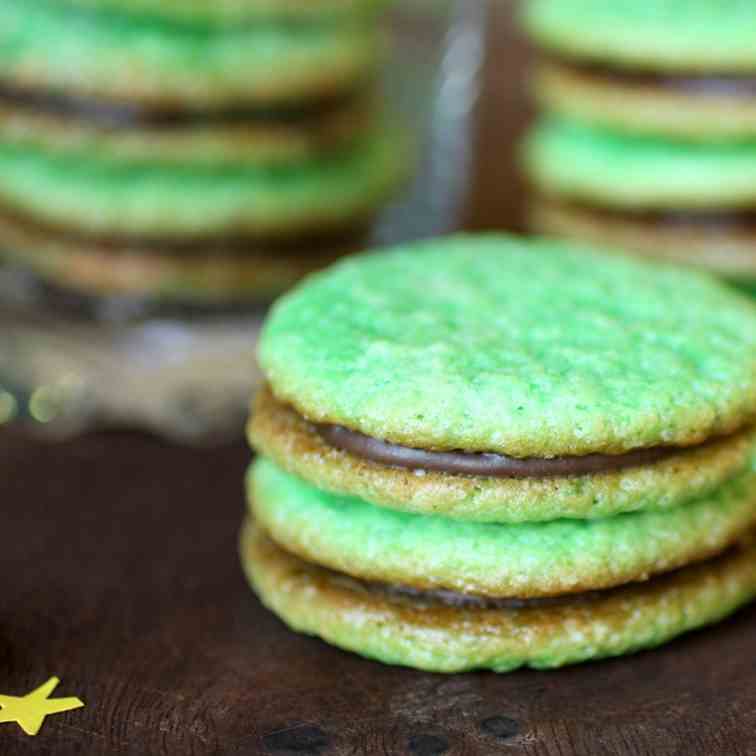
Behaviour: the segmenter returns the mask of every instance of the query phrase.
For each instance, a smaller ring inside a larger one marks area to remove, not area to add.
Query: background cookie
[[[271,167],[248,164],[209,166],[205,164],[129,164],[87,154],[37,152],[31,148],[0,144],[0,200],[8,209],[48,224],[92,234],[102,233],[115,236],[182,237],[235,233],[253,236],[291,236],[297,233],[354,223],[356,217],[364,217],[385,200],[401,174],[404,159],[392,137],[383,132],[353,147],[350,151],[291,165]]]
[[[49,0],[32,0],[28,3],[3,3],[0,7],[0,81],[26,91],[61,92],[100,99],[199,109],[217,108],[231,101],[269,104],[318,99],[339,92],[354,90],[356,82],[363,83],[376,72],[383,43],[382,33],[376,24],[351,15],[334,21],[293,23],[273,20],[258,23],[216,27],[194,27],[105,10],[77,10]]]
[[[166,300],[219,303],[267,300],[306,275],[361,247],[366,236],[366,230],[357,228],[343,233],[314,235],[308,240],[304,237],[293,241],[236,239],[198,240],[182,244],[142,241],[77,237],[29,225],[16,218],[0,215],[0,237],[5,241],[4,255],[7,260],[65,288],[91,296],[127,296],[158,301]]]
[[[522,6],[526,28],[540,44],[573,56],[591,60],[610,58],[621,62],[629,69],[686,71],[752,72],[756,66],[756,51],[751,43],[756,30],[756,7],[748,3],[739,2],[725,6],[709,0],[619,0],[530,0]]]
[[[746,77],[725,77],[714,75],[700,77],[613,69],[610,63],[587,64],[569,60],[551,60],[547,58],[536,66],[532,81],[535,98],[543,108],[565,118],[630,133],[667,136],[695,141],[756,139],[756,82]]]
[[[262,165],[297,164],[349,150],[372,133],[384,115],[377,98],[368,92],[297,108],[262,109],[231,108],[215,113],[155,110],[61,97],[0,96],[0,143],[38,152],[93,157],[133,164],[181,164],[219,166],[247,163]]]
[[[544,114],[526,141],[524,170],[537,192],[530,223],[534,230],[709,269],[731,281],[749,282],[756,278],[756,246],[753,233],[753,210],[756,205],[754,158],[756,154],[756,53],[746,41],[756,27],[756,12],[750,4],[719,4],[703,0],[621,3],[600,0],[531,0],[523,5],[523,27],[539,50],[532,80],[533,95]]]

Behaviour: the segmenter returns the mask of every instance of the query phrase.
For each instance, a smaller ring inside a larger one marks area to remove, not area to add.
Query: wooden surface
[[[756,755],[756,607],[714,629],[692,635],[660,651],[548,673],[526,671],[503,676],[485,673],[446,677],[381,666],[292,633],[258,604],[242,579],[235,545],[243,510],[241,479],[250,454],[242,445],[212,451],[180,449],[137,434],[96,435],[60,446],[35,443],[8,432],[0,435],[0,498],[3,514],[0,530],[0,692],[22,694],[56,674],[63,681],[55,695],[80,695],[87,708],[49,718],[39,736],[28,738],[13,724],[0,724],[0,756],[33,754],[98,756],[108,754],[205,756],[211,754],[524,754],[558,756],[597,754]],[[523,105],[517,83],[522,56],[502,20],[491,26],[492,53],[489,60],[480,149],[482,159],[470,225],[510,226],[518,224],[521,189],[511,170],[511,138],[523,121]]]

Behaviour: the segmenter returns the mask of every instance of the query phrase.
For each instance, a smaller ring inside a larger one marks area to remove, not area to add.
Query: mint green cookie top
[[[375,211],[396,187],[407,163],[402,138],[384,131],[370,136],[341,153],[321,156],[296,164],[272,166],[249,163],[210,165],[201,157],[197,163],[169,164],[124,161],[112,157],[106,145],[102,150],[49,152],[34,144],[0,142],[0,203],[28,217],[42,220],[48,224],[100,234],[160,237],[225,234],[291,234],[296,232],[353,223]]]
[[[560,53],[582,58],[607,61],[642,69],[680,71],[748,72],[756,71],[756,4],[750,0],[525,0],[523,16],[525,27],[540,45]]]
[[[525,167],[532,180],[545,191],[602,205],[639,209],[719,209],[752,208],[756,199],[756,141],[724,143],[689,142],[644,136],[634,136],[554,118],[542,120],[530,133],[524,148]]]
[[[742,426],[756,414],[756,311],[750,301],[703,274],[612,255],[606,256],[559,243],[492,234],[456,236],[413,244],[382,253],[355,257],[315,276],[277,302],[263,329],[259,351],[260,364],[275,394],[312,420],[341,424],[371,436],[419,448],[493,451],[523,457],[624,451],[647,446],[689,444]]]
[[[15,89],[60,92],[70,95],[198,109],[223,107],[240,102],[267,105],[315,100],[354,90],[373,74],[383,49],[383,33],[376,21],[358,16],[297,23],[277,19],[234,25],[170,23],[167,19],[124,15],[107,8],[100,10],[76,8],[51,0],[0,3],[0,80]]]

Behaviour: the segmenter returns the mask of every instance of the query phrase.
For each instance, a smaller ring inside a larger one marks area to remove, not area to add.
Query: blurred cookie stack
[[[266,299],[312,269],[361,245],[372,220],[397,184],[405,157],[387,123],[377,92],[377,71],[384,50],[380,0],[10,0],[0,3],[0,247],[4,256],[53,288],[96,297],[119,296],[216,305]]]
[[[525,28],[542,52],[533,78],[536,95],[544,114],[531,133],[525,149],[526,172],[538,192],[531,220],[538,231],[609,245],[707,268],[737,283],[756,289],[756,18],[756,3],[696,0],[526,0],[523,16]]]

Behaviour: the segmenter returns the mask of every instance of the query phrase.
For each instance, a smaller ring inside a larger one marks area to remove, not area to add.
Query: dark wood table
[[[237,534],[243,512],[242,475],[251,455],[242,445],[213,450],[182,449],[131,432],[93,435],[62,445],[39,444],[7,431],[0,435],[0,550],[0,693],[25,693],[54,674],[63,679],[55,695],[79,695],[87,708],[50,717],[38,737],[27,737],[13,724],[0,724],[0,756],[31,754],[100,756],[106,754],[206,756],[212,754],[466,754],[517,753],[548,756],[599,754],[756,755],[756,607],[715,628],[691,635],[659,651],[552,672],[480,673],[447,677],[382,666],[290,632],[259,605],[242,578],[237,557]],[[482,155],[470,225],[476,227],[518,227],[522,189],[512,169],[512,140],[525,119],[520,79],[524,56],[502,12],[490,28],[491,46],[479,150]]]

